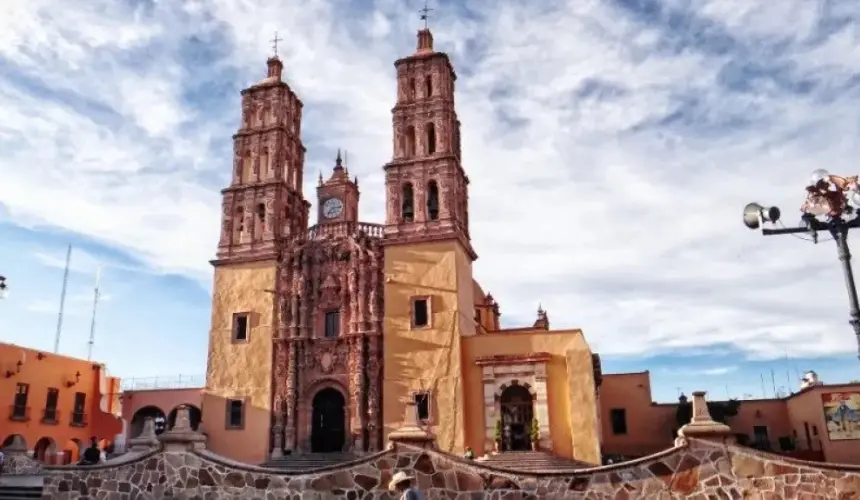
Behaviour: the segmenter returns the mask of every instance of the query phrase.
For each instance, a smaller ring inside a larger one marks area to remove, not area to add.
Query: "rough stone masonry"
[[[69,466],[39,467],[30,459],[15,453],[9,473],[44,475],[44,498],[57,500],[82,498],[115,499],[153,499],[172,498],[199,499],[395,499],[386,487],[393,474],[400,470],[413,474],[428,499],[470,500],[475,499],[513,500],[538,499],[698,499],[860,499],[860,466],[803,462],[732,445],[725,427],[710,420],[702,393],[695,393],[693,421],[681,431],[675,447],[650,457],[614,465],[550,473],[522,473],[490,467],[435,450],[432,441],[413,432],[401,433],[409,439],[393,438],[388,450],[343,465],[308,471],[300,474],[285,474],[271,469],[229,461],[206,450],[200,435],[189,428],[187,409],[178,411],[176,427],[156,439],[151,422],[146,423],[144,434],[131,441],[132,452],[102,465],[87,467]]]

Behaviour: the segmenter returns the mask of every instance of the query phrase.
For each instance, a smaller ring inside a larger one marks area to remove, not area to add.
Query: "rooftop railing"
[[[121,380],[120,387],[122,391],[135,391],[169,389],[202,388],[205,386],[205,375],[174,375],[172,376],[138,377],[126,378]]]

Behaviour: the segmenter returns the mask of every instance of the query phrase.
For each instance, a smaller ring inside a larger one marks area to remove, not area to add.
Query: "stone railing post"
[[[399,443],[426,448],[436,448],[436,436],[420,426],[417,420],[417,414],[415,402],[410,400],[405,403],[405,409],[404,422],[402,426],[388,435],[388,439],[390,442],[389,449],[393,445]]]
[[[679,429],[676,445],[683,444],[690,438],[706,440],[722,444],[734,444],[734,436],[730,427],[722,423],[717,422],[713,420],[710,414],[705,397],[706,391],[696,391],[692,393],[692,417],[690,422]]]
[[[201,433],[192,429],[190,422],[189,408],[183,405],[177,408],[174,427],[160,435],[158,439],[163,445],[163,450],[167,452],[174,451],[189,451],[195,449],[205,449],[206,437]]]
[[[15,436],[10,444],[2,449],[5,457],[4,461],[3,472],[6,475],[40,475],[42,472],[42,464],[28,455],[28,451],[26,445],[20,436]]]
[[[160,447],[160,445],[155,432],[155,425],[152,417],[146,417],[144,420],[143,429],[140,435],[128,440],[128,450],[131,452],[148,452],[156,450]]]

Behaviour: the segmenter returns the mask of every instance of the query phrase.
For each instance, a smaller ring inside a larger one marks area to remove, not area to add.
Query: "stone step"
[[[36,486],[31,487],[25,486],[0,486],[0,500],[8,500],[33,498],[37,499],[42,498],[44,488]]]
[[[337,453],[308,453],[293,455],[287,455],[281,458],[269,460],[262,465],[265,467],[275,468],[280,470],[299,471],[331,466],[356,460],[362,457],[356,454],[345,452]]]
[[[522,452],[505,452],[489,456],[486,460],[482,460],[481,462],[493,467],[497,467],[516,471],[545,472],[560,470],[568,470],[574,468],[583,468],[590,465],[554,456],[548,452],[532,451],[524,451]]]

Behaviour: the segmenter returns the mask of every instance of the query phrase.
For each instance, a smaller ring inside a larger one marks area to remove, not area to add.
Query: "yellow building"
[[[474,281],[472,267],[477,255],[469,239],[468,178],[461,162],[460,127],[454,103],[456,75],[447,54],[434,51],[431,31],[419,30],[416,53],[396,62],[397,94],[393,114],[393,155],[386,167],[386,219],[384,225],[359,221],[359,189],[338,152],[331,176],[317,187],[317,224],[308,229],[309,204],[301,191],[305,150],[300,138],[302,104],[282,78],[282,63],[275,57],[269,59],[267,78],[242,92],[242,123],[234,139],[234,170],[231,185],[223,191],[223,222],[216,261],[207,381],[203,402],[203,426],[214,451],[239,460],[258,462],[293,454],[376,451],[384,445],[386,436],[403,424],[405,403],[414,403],[417,419],[436,436],[440,449],[460,453],[470,446],[476,453],[541,448],[564,458],[600,463],[596,388],[599,383],[599,364],[579,330],[550,332],[547,314],[540,309],[533,328],[500,329],[498,304]]]

